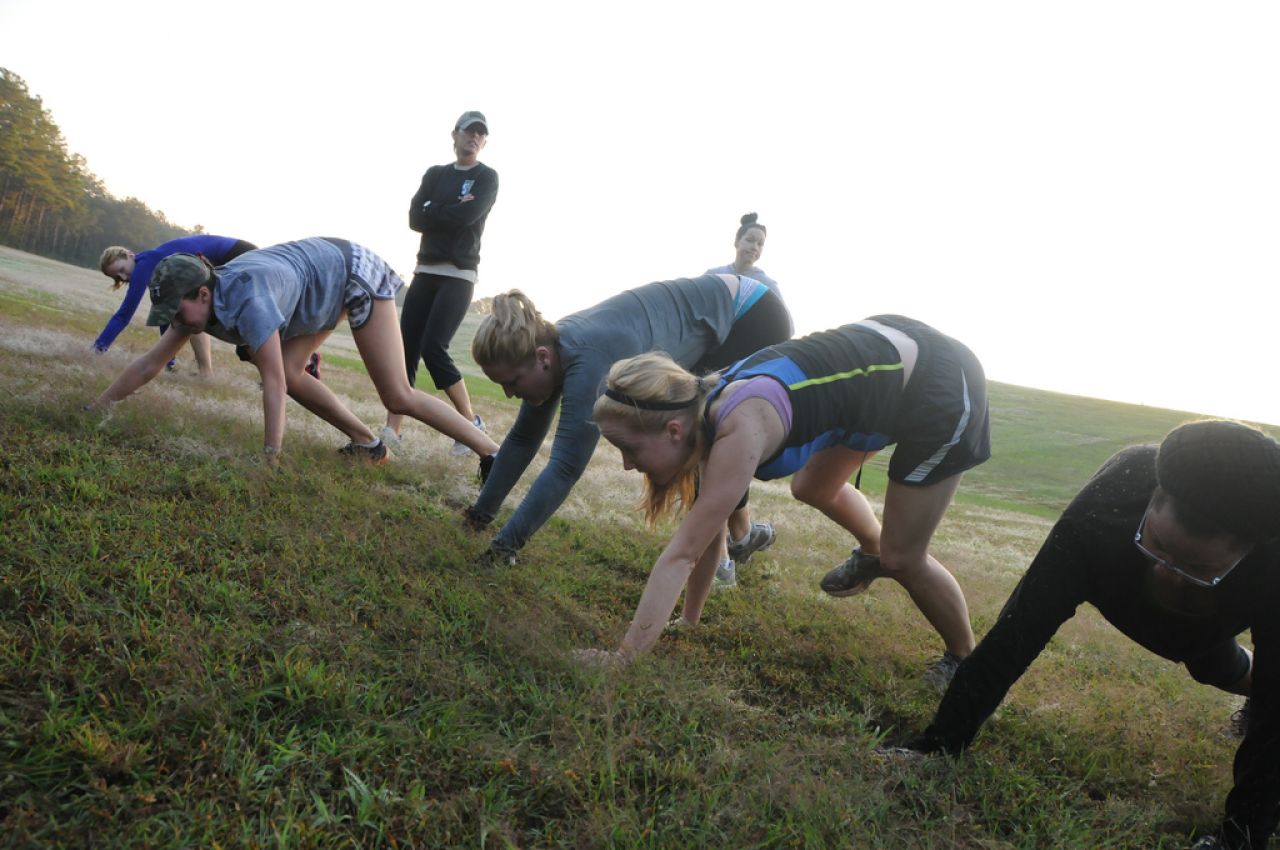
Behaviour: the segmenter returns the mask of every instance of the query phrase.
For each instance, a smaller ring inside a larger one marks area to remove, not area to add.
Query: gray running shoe
[[[712,589],[713,591],[733,588],[737,586],[736,575],[736,568],[735,561],[731,559],[724,559],[717,568],[713,580]]]
[[[820,588],[828,594],[837,597],[844,597],[858,594],[866,590],[875,579],[885,575],[878,555],[865,554],[859,546],[853,550],[849,559],[826,574],[820,582]]]
[[[947,652],[929,666],[924,675],[925,682],[934,688],[940,693],[944,693],[949,685],[962,661],[961,659],[951,653]]]
[[[472,451],[468,446],[459,441],[455,441],[450,450],[450,455],[456,457],[461,457],[466,455]],[[487,426],[479,415],[476,415],[473,420],[473,425],[483,433],[487,433]]]
[[[753,522],[743,540],[728,542],[728,556],[737,563],[746,564],[755,552],[766,549],[773,544],[776,538],[775,530],[769,522]]]

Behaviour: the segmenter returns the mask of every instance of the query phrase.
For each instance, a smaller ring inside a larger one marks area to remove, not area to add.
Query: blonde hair
[[[100,269],[103,274],[111,278],[113,282],[112,286],[112,290],[120,288],[123,284],[121,281],[113,277],[108,273],[107,268],[116,261],[127,257],[129,253],[129,249],[121,246],[110,246],[103,251],[100,257]]]
[[[615,362],[606,379],[607,390],[620,398],[602,394],[593,405],[593,419],[597,422],[606,419],[627,421],[633,429],[642,433],[658,433],[674,418],[689,416],[689,437],[693,450],[684,467],[671,482],[661,486],[646,475],[643,505],[647,521],[652,525],[675,510],[677,502],[684,511],[692,505],[697,493],[698,465],[707,450],[703,420],[705,399],[718,382],[718,373],[699,378],[680,366],[664,352],[651,352]],[[675,410],[645,409],[646,403],[674,403],[689,402],[685,407]]]
[[[528,296],[517,288],[493,297],[490,314],[483,319],[472,340],[472,357],[483,368],[492,365],[512,366],[520,364],[531,358],[539,345],[558,345],[559,335],[555,325],[543,318]]]

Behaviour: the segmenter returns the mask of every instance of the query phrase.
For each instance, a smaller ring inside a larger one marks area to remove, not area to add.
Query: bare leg
[[[363,327],[352,332],[358,349],[383,404],[390,413],[410,416],[466,445],[481,457],[498,452],[498,445],[449,405],[410,386],[405,372],[403,346],[399,331],[394,301],[375,300],[370,318]]]
[[[730,515],[727,525],[730,540],[740,540],[750,531],[751,523],[749,506],[744,506],[743,508],[737,509]]]
[[[315,352],[331,332],[325,331],[317,334],[292,338],[283,342],[281,347],[288,395],[305,408],[346,435],[351,441],[366,444],[374,440],[375,436],[369,428],[345,406],[324,383],[313,378],[304,371],[311,354]]]
[[[475,416],[464,380],[460,380],[448,387],[444,388],[444,392],[458,412],[469,421],[474,422]]]
[[[207,333],[198,333],[191,337],[190,342],[195,358],[200,377],[208,379],[213,377],[211,346],[211,339]]]
[[[886,493],[880,553],[881,565],[889,576],[895,579],[907,590],[917,607],[943,639],[948,652],[960,658],[966,657],[974,648],[975,642],[963,593],[958,583],[949,571],[928,553],[928,546],[959,484],[961,476],[955,475],[932,485],[916,487],[890,482]]]
[[[834,447],[817,453],[793,478],[791,485],[792,495],[799,500],[816,508],[853,535],[867,554],[878,554],[881,550],[881,528],[866,497],[849,483],[849,479],[874,452],[861,452],[843,447]]]

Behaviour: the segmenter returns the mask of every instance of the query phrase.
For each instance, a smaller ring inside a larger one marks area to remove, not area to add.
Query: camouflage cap
[[[149,326],[157,326],[171,323],[184,297],[203,286],[211,285],[213,277],[211,269],[201,257],[187,253],[177,253],[163,259],[155,268],[148,283],[152,306],[145,324]]]

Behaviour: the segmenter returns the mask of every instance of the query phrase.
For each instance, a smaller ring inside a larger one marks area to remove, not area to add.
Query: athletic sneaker
[[[310,357],[307,364],[304,368],[304,371],[316,379],[320,381],[320,367],[321,357],[318,352],[313,352]]]
[[[171,372],[176,371],[178,363],[176,359],[171,359],[166,365],[166,371]]]
[[[1229,736],[1235,739],[1243,739],[1247,734],[1249,727],[1251,715],[1251,701],[1247,697],[1242,706],[1232,713],[1229,726]]]
[[[472,451],[468,446],[459,441],[455,441],[450,451],[451,456],[458,457],[464,456]],[[487,433],[487,428],[484,422],[478,414],[473,419],[474,426],[483,433]]]
[[[866,590],[875,579],[885,574],[881,566],[879,556],[864,553],[860,547],[854,548],[849,559],[826,574],[820,582],[820,588],[831,596],[844,597],[858,594]]]
[[[481,456],[479,463],[478,477],[482,485],[486,483],[493,466],[496,460],[496,454]]]
[[[394,429],[387,425],[384,425],[380,432],[379,436],[383,443],[389,447],[398,449],[402,447],[403,442],[402,438]]]
[[[776,538],[775,530],[769,522],[752,522],[748,532],[741,541],[731,541],[727,547],[729,557],[737,563],[746,564],[755,552],[766,549],[773,544]]]
[[[364,446],[351,442],[338,450],[340,454],[356,459],[364,460],[373,465],[379,465],[385,463],[389,458],[390,454],[386,444],[380,439],[375,446],[370,447]]]
[[[929,666],[924,675],[925,682],[933,687],[940,693],[945,692],[963,659],[947,652]]]
[[[728,589],[736,587],[736,566],[734,560],[726,558],[718,565],[713,579],[712,590],[719,590]]]

